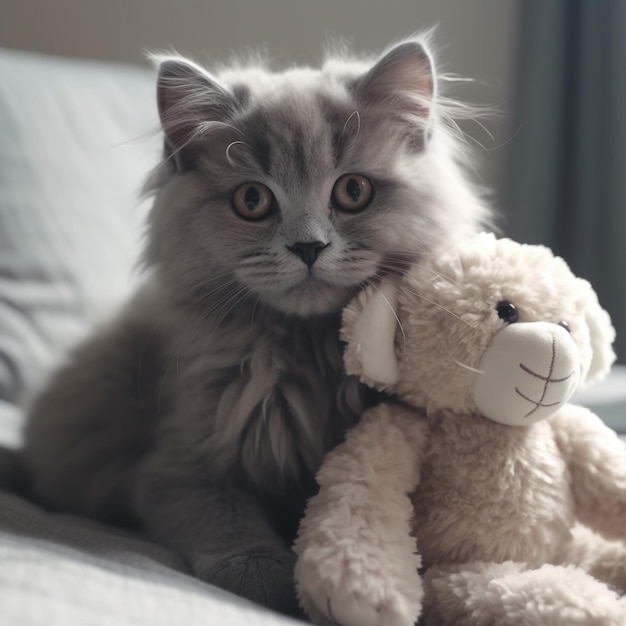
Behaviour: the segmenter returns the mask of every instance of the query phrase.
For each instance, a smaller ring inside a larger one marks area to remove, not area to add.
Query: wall
[[[145,62],[143,51],[173,47],[211,65],[216,59],[227,60],[231,53],[264,45],[270,56],[280,65],[304,62],[314,63],[321,55],[322,41],[339,35],[350,41],[354,50],[378,51],[394,40],[435,24],[439,25],[437,39],[446,70],[476,79],[476,83],[466,86],[461,94],[469,100],[498,107],[503,113],[487,123],[489,134],[477,126],[467,128],[481,148],[485,163],[480,168],[487,184],[502,190],[506,159],[506,144],[511,135],[508,118],[518,0],[267,0],[256,2],[248,0],[34,0],[0,0],[0,45],[54,54],[118,61]]]

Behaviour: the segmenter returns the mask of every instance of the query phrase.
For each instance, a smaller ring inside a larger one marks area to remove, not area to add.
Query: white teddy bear
[[[389,401],[368,411],[343,444],[329,454],[317,477],[321,491],[311,499],[294,548],[298,556],[296,579],[301,605],[316,623],[349,626],[412,626],[421,614],[426,624],[625,626],[626,622],[626,548],[626,446],[588,409],[566,403],[577,388],[606,376],[613,361],[614,330],[589,283],[573,275],[564,261],[547,249],[482,234],[414,268],[402,279],[389,280],[360,294],[343,312],[346,371],[391,394]]]

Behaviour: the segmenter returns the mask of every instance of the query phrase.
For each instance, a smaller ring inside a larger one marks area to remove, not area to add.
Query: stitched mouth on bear
[[[515,392],[525,400],[535,406],[527,413],[522,417],[528,418],[541,407],[551,407],[559,405],[561,401],[550,403],[544,403],[545,398],[550,384],[555,384],[562,383],[568,380],[574,375],[574,370],[567,376],[559,378],[553,378],[552,376],[554,369],[556,357],[556,340],[553,338],[551,348],[551,360],[548,372],[545,376],[534,371],[522,363],[519,364],[520,369],[529,375],[539,379],[544,382],[540,400],[534,400],[525,395],[518,387],[514,388]]]

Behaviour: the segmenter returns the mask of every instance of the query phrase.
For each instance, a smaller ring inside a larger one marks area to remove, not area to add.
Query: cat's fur
[[[335,445],[368,403],[356,380],[344,377],[338,330],[340,309],[361,286],[435,251],[446,239],[474,230],[489,213],[462,171],[463,152],[423,41],[409,40],[391,49],[376,62],[333,58],[320,69],[298,68],[275,74],[261,67],[244,67],[214,76],[190,62],[174,57],[162,61],[158,82],[158,103],[166,139],[166,157],[150,182],[155,194],[145,259],[150,270],[142,288],[113,322],[93,335],[54,376],[33,405],[27,427],[25,455],[34,496],[48,506],[116,522],[137,521],[155,537],[185,554],[195,575],[282,611],[296,611],[290,546],[306,497],[312,493],[313,477],[326,451]],[[265,220],[247,223],[229,207],[233,189],[249,180],[264,183],[276,196],[276,211]],[[330,201],[334,182],[344,173],[362,173],[371,179],[375,192],[370,206],[355,214],[340,212]],[[311,240],[329,244],[310,268],[286,246]]]

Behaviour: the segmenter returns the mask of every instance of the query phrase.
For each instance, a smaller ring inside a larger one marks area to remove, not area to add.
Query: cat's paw
[[[191,560],[192,572],[197,578],[284,614],[295,616],[302,616],[296,597],[293,575],[295,557],[288,549],[280,549],[273,546],[254,546],[217,554],[200,554]]]
[[[379,579],[364,580],[358,584],[353,581],[337,581],[336,585],[327,580],[323,582],[318,579],[315,585],[299,580],[298,589],[298,596],[302,607],[318,626],[338,625],[343,626],[414,626],[420,614],[422,593],[421,581],[416,577],[414,589],[410,592],[404,591],[384,583]]]

